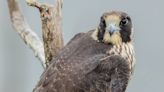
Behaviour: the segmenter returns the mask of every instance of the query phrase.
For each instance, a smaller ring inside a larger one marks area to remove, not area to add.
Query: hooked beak
[[[108,24],[108,26],[106,27],[106,31],[110,33],[111,36],[114,32],[116,32],[120,30],[120,27],[117,26],[116,23],[112,23]]]

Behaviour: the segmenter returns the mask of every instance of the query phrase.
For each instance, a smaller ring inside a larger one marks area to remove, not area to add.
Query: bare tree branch
[[[42,42],[34,31],[32,30],[24,19],[23,15],[21,13],[18,5],[16,1],[14,0],[7,0],[10,14],[10,16],[12,24],[16,31],[20,36],[25,43],[32,49],[35,54],[36,57],[40,60],[43,67],[44,68],[46,67],[45,62],[45,58],[43,44]]]
[[[62,9],[62,0],[56,0],[55,5],[43,4],[42,4],[35,0],[26,0],[27,4],[34,7],[38,8],[40,12],[40,16],[42,21],[42,27],[43,37],[44,47],[46,63],[47,67],[50,63],[50,62],[60,50],[63,46],[63,40],[61,24],[62,20],[61,7]]]

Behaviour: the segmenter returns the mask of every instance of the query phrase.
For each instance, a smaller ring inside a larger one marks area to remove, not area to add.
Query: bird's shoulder
[[[83,33],[85,32],[82,32],[75,34],[75,36],[65,45],[68,46],[71,44],[74,44],[78,42],[84,41],[87,42],[84,40],[89,39],[87,40],[91,39],[89,40],[93,39],[91,38],[91,34],[95,31],[93,30],[95,29],[91,30],[87,32]]]
[[[68,57],[72,57],[74,58],[76,56],[87,56],[91,55],[91,56],[98,53],[98,54],[100,53],[104,53],[108,50],[106,49],[109,49],[113,46],[102,43],[98,42],[91,37],[91,36],[94,31],[95,30],[90,30],[92,31],[89,31],[85,33],[79,33],[74,36],[62,49],[58,54],[57,56],[56,54],[56,58],[55,56],[52,62],[56,61],[54,59],[62,57],[66,58]]]
[[[86,35],[87,34],[82,32],[80,33],[74,34],[76,35],[72,38],[71,39],[67,44],[68,45],[72,43],[73,41],[77,40]]]

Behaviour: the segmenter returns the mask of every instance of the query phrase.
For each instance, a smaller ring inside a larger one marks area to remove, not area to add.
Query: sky
[[[136,57],[136,65],[133,76],[129,84],[126,92],[164,92],[163,86],[164,78],[163,68],[164,62],[164,53],[163,55],[164,47],[164,29],[163,25],[164,17],[163,19],[164,13],[164,4],[163,6],[164,1],[160,0],[64,0],[63,9],[63,33],[65,44],[76,34],[80,32],[86,32],[90,30],[95,28],[99,23],[100,17],[104,12],[113,10],[117,10],[127,12],[131,16],[133,24],[134,32],[134,37]],[[31,92],[35,86],[41,75],[43,71],[43,69],[39,62],[35,57],[32,51],[24,43],[20,38],[13,28],[10,21],[8,9],[6,0],[0,0],[0,92]],[[30,25],[33,30],[41,37],[41,23],[38,10],[35,8],[27,6],[24,0],[16,0],[18,1],[24,16],[26,20]],[[47,2],[53,4],[55,0],[39,0],[42,2]]]

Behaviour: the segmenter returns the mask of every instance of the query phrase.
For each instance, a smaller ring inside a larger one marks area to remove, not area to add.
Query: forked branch
[[[42,26],[43,44],[42,42],[33,30],[32,30],[24,19],[24,18],[20,10],[16,1],[14,0],[7,0],[10,13],[10,17],[13,25],[16,30],[23,40],[34,52],[36,56],[40,60],[43,67],[48,67],[48,64],[49,66],[51,60],[53,59],[63,46],[63,40],[61,23],[62,21],[62,17],[61,10],[63,1],[61,0],[56,0],[55,4],[54,5],[44,4],[39,3],[37,0],[26,0],[27,4],[34,7],[38,8],[40,12],[40,16],[42,21]]]
[[[17,1],[13,0],[7,0],[10,14],[10,16],[12,24],[16,31],[20,36],[25,43],[32,49],[35,54],[35,55],[39,60],[41,63],[44,69],[46,67],[45,62],[45,58],[43,44],[42,42],[34,31],[30,28],[28,24],[25,20],[21,12],[20,11]]]

